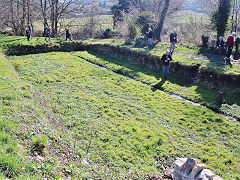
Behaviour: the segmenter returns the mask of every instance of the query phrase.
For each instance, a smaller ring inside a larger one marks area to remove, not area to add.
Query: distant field
[[[185,11],[181,11],[173,15],[172,21],[170,21],[174,23],[185,24],[198,23],[209,24],[210,22],[210,20],[207,14],[195,12],[188,10],[183,10]]]
[[[65,32],[65,28],[68,27],[72,33],[75,33],[83,31],[85,27],[90,27],[91,18],[89,17],[84,17],[80,18],[76,18],[66,19],[60,21],[61,26],[60,27],[60,34],[64,34]],[[94,17],[92,23],[93,21],[93,26],[95,27],[97,31],[103,31],[109,28],[112,29],[113,27],[113,20],[111,15],[100,15]],[[40,21],[34,23],[35,31],[43,31],[43,27],[42,22],[38,22]]]

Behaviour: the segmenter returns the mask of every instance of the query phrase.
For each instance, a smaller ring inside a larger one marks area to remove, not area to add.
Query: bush
[[[143,36],[146,36],[146,32],[147,32],[149,27],[151,27],[155,26],[156,22],[155,21],[154,15],[152,13],[148,12],[144,12],[142,13],[138,16],[138,17],[136,21],[136,24],[141,28],[141,32]]]
[[[103,35],[105,39],[112,38],[112,30],[108,28],[109,29],[105,29],[107,30],[103,33]]]
[[[208,46],[209,37],[207,36],[202,36],[202,47],[207,48]]]
[[[236,53],[238,53],[240,41],[240,38],[238,37],[237,36],[235,43],[236,49]]]
[[[129,31],[129,35],[128,36],[130,41],[134,41],[137,35],[137,28],[135,24],[130,24],[128,28],[130,29],[128,29]]]
[[[146,39],[142,38],[138,38],[135,42],[135,46],[140,47],[145,47],[146,43]]]

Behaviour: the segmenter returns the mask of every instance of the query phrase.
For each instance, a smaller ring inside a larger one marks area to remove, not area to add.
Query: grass
[[[161,174],[157,164],[164,164],[171,167],[176,157],[193,157],[204,163],[217,174],[226,179],[239,179],[239,130],[239,123],[230,121],[218,115],[207,109],[193,105],[177,99],[143,84],[114,73],[106,69],[99,68],[68,52],[55,52],[42,54],[8,57],[8,60],[17,71],[22,81],[30,85],[35,95],[30,94],[30,98],[33,102],[30,107],[23,106],[23,110],[29,113],[27,109],[31,107],[37,108],[27,120],[20,117],[19,122],[24,121],[27,126],[38,124],[42,128],[41,132],[33,131],[23,132],[25,137],[30,137],[29,142],[36,142],[34,134],[42,134],[48,137],[40,142],[46,142],[46,152],[44,156],[46,160],[46,166],[41,165],[38,171],[42,170],[47,177],[56,177],[53,172],[58,172],[58,175],[69,176],[73,178],[101,178],[105,179],[118,178],[142,178],[148,175]],[[64,150],[73,152],[65,164],[61,163],[61,159],[57,158],[53,161],[51,157],[57,154],[61,154]],[[55,144],[56,140],[68,144],[66,147]],[[47,105],[41,106],[43,100],[47,101]],[[56,154],[51,154],[51,144]],[[54,114],[48,118],[48,111]],[[62,164],[62,168],[52,164]]]
[[[187,83],[187,78],[176,72],[170,74],[169,80],[164,83],[161,79],[161,71],[156,71],[148,70],[143,66],[129,63],[129,62],[123,59],[117,58],[116,57],[112,58],[108,56],[98,54],[98,53],[83,51],[78,52],[73,52],[73,55],[78,56],[87,60],[93,63],[106,67],[111,70],[118,73],[123,74],[127,76],[148,84],[159,89],[166,91],[170,93],[177,94],[185,98],[202,104],[215,109],[220,109],[224,113],[240,118],[239,113],[239,105],[238,103],[240,100],[238,97],[238,90],[234,88],[232,90],[228,90],[228,95],[224,97],[224,104],[221,108],[216,102],[216,98],[218,94],[219,89],[222,89],[222,87],[218,87],[213,89],[211,87],[207,88],[206,85],[211,86],[211,84]],[[230,105],[234,104],[235,108],[225,104],[230,104]],[[178,78],[181,77],[181,79]]]
[[[240,67],[238,62],[233,62],[233,66],[225,65],[224,66],[223,56],[213,55],[215,54],[208,50],[204,50],[199,47],[192,47],[181,45],[176,45],[175,51],[173,56],[173,60],[174,62],[178,62],[182,65],[187,66],[191,66],[200,65],[200,69],[207,69],[214,72],[218,74],[224,74],[239,75],[240,73]],[[150,55],[158,56],[161,57],[166,51],[170,46],[170,44],[168,43],[161,43],[155,44],[153,49],[148,49],[146,45],[142,46],[136,45],[131,46],[125,45],[123,41],[121,41],[113,39],[88,39],[83,41],[83,42],[93,44],[109,44],[113,46],[116,46],[120,48],[126,48],[135,51],[141,52]]]
[[[20,100],[22,100],[21,96],[28,94],[20,88],[23,88],[25,83],[19,78],[17,74],[12,67],[6,60],[1,52],[0,57],[0,70],[1,68],[0,75],[0,105],[1,103],[0,110],[0,169],[0,177],[10,178],[17,177],[22,177],[28,174],[30,178],[33,171],[34,173],[33,167],[35,166],[34,162],[26,160],[24,156],[24,151],[20,148],[19,143],[18,136],[17,136],[20,131],[19,128],[19,122],[14,120],[11,116]]]
[[[161,83],[161,73],[154,71],[149,71],[144,67],[130,63],[113,55],[113,58],[101,55],[91,52],[93,56],[89,56],[79,51],[80,56],[85,58],[92,62],[105,66],[112,70],[116,71],[139,80],[168,92],[180,95],[187,99],[194,101],[215,109],[219,110],[224,113],[239,118],[239,112],[238,114],[239,104],[238,89],[234,87],[224,87],[205,82],[189,83],[186,76],[185,78],[180,74],[175,72],[171,74],[170,78],[168,83]],[[219,74],[232,74],[239,75],[239,65],[226,66],[221,63],[215,62],[208,62],[191,58],[183,57],[190,53],[193,56],[198,57],[198,53],[202,49],[195,47],[177,46],[174,57],[174,61],[178,62],[184,66],[193,66],[199,63],[201,70],[207,71],[212,71]],[[150,50],[138,47],[122,47],[124,41],[108,39],[102,40],[93,39],[95,40],[87,40],[83,42],[98,44],[110,44],[119,48],[127,48],[135,51],[139,51],[150,55],[161,56],[170,44],[157,44],[154,49]],[[40,45],[46,45],[44,38],[34,38],[29,42],[23,37],[12,37],[2,36],[0,46],[13,50],[23,46],[28,46],[37,47]],[[215,101],[219,90],[225,91],[224,102],[223,108],[218,106]],[[56,46],[61,46],[62,40],[58,39],[53,39],[51,43],[47,43],[47,47]],[[70,42],[67,48],[71,46]],[[234,105],[234,109],[233,107],[228,105]]]
[[[204,163],[217,174],[226,179],[239,179],[239,139],[239,123],[231,121],[207,109],[190,104],[172,97],[160,91],[135,81],[89,63],[85,59],[96,64],[102,65],[114,71],[119,72],[154,86],[159,86],[169,92],[176,92],[194,99],[211,103],[214,96],[214,91],[205,90],[195,85],[185,86],[176,75],[164,84],[159,83],[161,79],[159,72],[149,71],[143,67],[130,64],[117,58],[111,58],[91,52],[57,52],[20,56],[11,56],[7,59],[1,53],[0,62],[0,97],[1,101],[0,112],[0,178],[29,179],[37,179],[46,178],[53,179],[70,177],[74,179],[95,178],[112,179],[143,178],[149,175],[162,175],[161,164],[170,168],[177,157],[193,157]],[[6,37],[2,36],[0,44],[1,47],[14,46],[18,44],[29,44],[23,37]],[[237,104],[231,107],[227,105],[221,108],[230,113],[239,111]],[[30,43],[35,44],[44,43],[44,39],[33,39]],[[237,101],[235,96],[224,101]]]

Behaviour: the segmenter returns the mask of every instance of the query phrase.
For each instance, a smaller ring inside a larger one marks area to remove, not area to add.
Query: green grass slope
[[[191,82],[193,83],[186,82],[186,78],[179,73],[175,72],[170,74],[169,78],[166,82],[162,82],[161,77],[163,72],[159,71],[148,70],[146,67],[139,65],[130,63],[122,58],[118,58],[116,57],[112,58],[109,56],[103,55],[90,51],[71,52],[72,56],[77,56],[91,62],[105,67],[113,71],[127,76],[148,84],[152,86],[167,92],[179,95],[189,100],[200,103],[209,107],[220,110],[223,113],[240,118],[239,109],[239,104],[240,100],[238,95],[239,91],[237,88],[232,87],[228,87],[228,94],[223,97],[224,104],[220,106],[216,102],[216,98],[218,95],[218,91],[224,87],[215,87],[209,83],[204,82],[200,83],[196,82],[197,83]],[[213,86],[214,88],[210,87]]]
[[[240,148],[239,123],[231,121],[207,109],[190,104],[172,97],[160,91],[154,89],[141,83],[114,73],[108,70],[97,67],[70,53],[55,52],[51,53],[21,56],[12,56],[7,58],[19,75],[22,81],[28,84],[29,88],[25,88],[29,94],[27,97],[31,103],[21,108],[14,108],[15,115],[22,128],[22,143],[36,145],[38,138],[46,147],[41,155],[44,159],[40,162],[36,161],[40,167],[36,172],[42,176],[55,178],[59,176],[77,178],[101,178],[106,179],[117,178],[121,179],[138,177],[142,178],[149,174],[161,174],[158,163],[170,166],[174,161],[176,157],[193,157],[204,163],[217,174],[226,179],[239,179]],[[11,116],[11,112],[5,112],[6,115]]]
[[[34,171],[35,163],[30,160],[26,157],[25,151],[19,142],[20,125],[22,122],[15,118],[15,112],[17,111],[20,113],[21,110],[19,106],[24,99],[24,96],[27,96],[28,93],[25,91],[26,85],[19,77],[12,66],[7,62],[3,54],[4,53],[0,53],[0,179],[5,177],[10,178],[17,177],[20,179],[27,179],[31,177]]]

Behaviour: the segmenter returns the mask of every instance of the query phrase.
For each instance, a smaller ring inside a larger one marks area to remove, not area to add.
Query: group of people
[[[46,25],[44,29],[44,33],[45,39],[48,43],[49,40],[50,42],[51,40],[50,28]],[[30,40],[31,34],[31,28],[29,23],[28,26],[26,28],[26,36],[28,41]],[[66,28],[65,30],[66,38],[66,42],[68,39],[72,41],[72,37],[70,33],[69,29]]]
[[[174,29],[172,33],[170,35],[170,46],[169,50],[166,50],[166,53],[161,57],[161,61],[163,66],[163,81],[165,81],[168,77],[169,72],[170,68],[170,61],[172,61],[172,55],[174,51],[175,47],[175,45],[177,42],[177,36],[176,29]],[[227,64],[231,64],[230,61],[230,57],[232,54],[232,52],[234,44],[234,40],[236,36],[236,34],[234,31],[228,38],[226,42],[227,43],[225,43],[222,36],[220,36],[216,43],[216,52],[220,55],[223,51],[225,47],[225,44],[226,44],[227,48],[227,50],[225,58],[225,63]],[[147,32],[146,32],[148,40],[148,46],[150,49],[153,45],[152,43],[153,33],[151,28],[149,28]]]
[[[168,77],[169,72],[170,68],[170,61],[172,61],[172,55],[174,51],[176,43],[177,43],[177,36],[176,29],[174,29],[172,33],[170,35],[170,50],[166,50],[166,53],[161,57],[161,61],[163,66],[163,81],[165,81]],[[151,28],[148,28],[148,31],[146,32],[148,40],[148,47],[150,48],[154,45],[152,44],[153,42],[152,40],[153,36],[153,32]]]
[[[232,52],[234,44],[234,40],[236,36],[236,34],[234,31],[228,38],[226,42],[226,44],[224,41],[222,36],[220,36],[216,43],[216,53],[221,54],[223,51],[225,47],[225,43],[227,47],[227,52],[225,58],[225,62],[228,64],[230,64],[230,57],[232,54]]]
[[[161,57],[161,61],[163,65],[163,81],[165,81],[168,77],[169,72],[170,68],[170,61],[172,61],[172,55],[174,51],[176,43],[177,43],[177,33],[175,28],[172,33],[170,35],[170,46],[169,50],[166,50],[166,53]],[[230,64],[230,56],[231,56],[234,44],[234,38],[236,37],[236,33],[234,31],[228,38],[226,43],[227,47],[227,51],[225,59],[226,63]],[[225,43],[222,36],[220,36],[216,44],[216,51],[219,55],[220,54],[223,52],[225,45]],[[153,37],[153,32],[151,28],[148,28],[148,31],[146,32],[148,40],[148,46],[150,49],[153,45],[153,41],[152,39]],[[51,39],[50,32],[50,28],[46,25],[44,29],[45,40],[48,41],[52,40]],[[29,42],[31,35],[31,28],[29,24],[27,25],[26,32],[27,39]],[[72,38],[69,29],[66,28],[65,30],[66,38],[66,42],[68,39],[72,41]]]
[[[170,35],[170,44],[171,42],[170,49],[170,54],[172,55],[174,51],[175,47],[175,45],[177,42],[177,36],[176,29],[174,29],[172,33]],[[148,28],[148,31],[146,32],[148,40],[148,47],[151,48],[153,47],[153,39],[152,41],[153,36],[153,32],[151,28]]]

